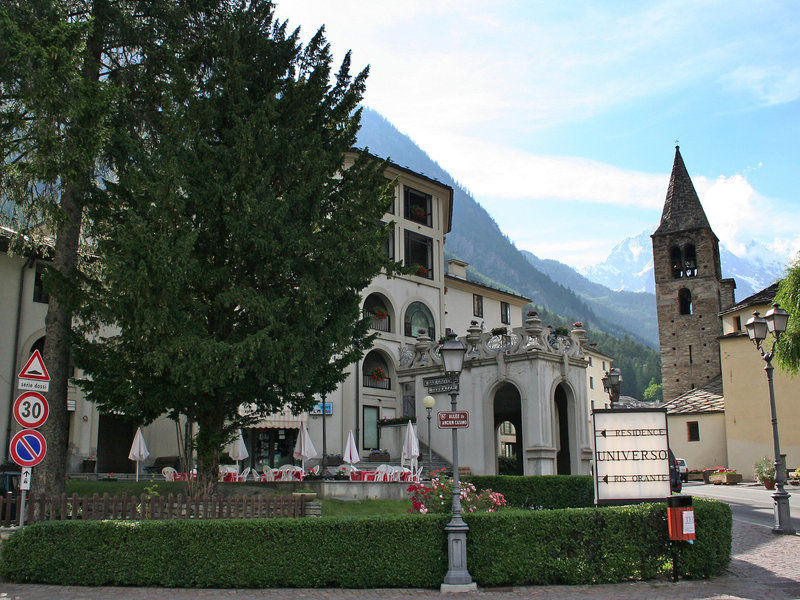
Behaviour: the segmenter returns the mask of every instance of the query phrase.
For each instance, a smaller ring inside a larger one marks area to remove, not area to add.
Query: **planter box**
[[[691,481],[701,481],[703,480],[703,476],[702,472],[689,472],[688,475],[688,480]]]
[[[727,485],[736,484],[742,481],[742,475],[738,473],[714,473],[709,476],[710,483],[717,485]]]
[[[388,452],[384,453],[370,453],[368,459],[369,462],[386,462],[390,460],[390,456]]]

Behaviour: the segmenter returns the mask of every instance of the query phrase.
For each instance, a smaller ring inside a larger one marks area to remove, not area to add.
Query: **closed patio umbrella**
[[[136,480],[138,483],[139,469],[139,462],[146,459],[149,455],[141,430],[141,427],[138,427],[129,454],[129,459],[136,462]]]
[[[416,470],[417,466],[417,460],[419,456],[419,443],[411,421],[409,420],[406,431],[406,433],[401,455],[401,466],[404,466],[405,462],[408,461],[412,470]]]
[[[314,446],[309,432],[307,427],[304,423],[300,429],[294,449],[293,456],[297,459],[301,460],[302,467],[305,471],[305,461],[318,456],[317,452]]]
[[[349,430],[348,436],[343,457],[343,461],[353,466],[360,461],[359,453],[354,438],[352,430]]]
[[[226,451],[230,457],[232,459],[236,461],[238,471],[239,465],[239,461],[248,458],[249,454],[243,439],[241,429],[237,429],[237,437],[227,446]]]

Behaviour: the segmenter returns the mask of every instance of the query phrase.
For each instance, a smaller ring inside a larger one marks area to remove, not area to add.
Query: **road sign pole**
[[[26,490],[21,490],[20,498],[19,515],[19,526],[22,527],[24,526],[25,513],[26,503],[26,494],[27,494]]]

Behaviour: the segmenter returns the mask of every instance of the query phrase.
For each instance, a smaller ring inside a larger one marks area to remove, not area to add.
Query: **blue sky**
[[[337,61],[351,48],[355,67],[371,66],[364,102],[389,119],[467,187],[518,247],[580,267],[600,262],[617,242],[658,223],[672,164],[676,139],[715,232],[735,254],[772,250],[783,261],[800,246],[800,2],[496,2],[456,1],[279,0],[277,15],[300,27],[305,40],[323,23]]]

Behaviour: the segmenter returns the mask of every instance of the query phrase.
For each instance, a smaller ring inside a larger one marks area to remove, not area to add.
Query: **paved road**
[[[735,485],[712,485],[699,482],[689,482],[683,485],[682,493],[695,496],[710,497],[726,502],[731,506],[734,519],[741,522],[772,528],[774,521],[774,501],[772,497],[773,491],[767,490],[762,486],[742,483]],[[800,488],[787,485],[786,490],[791,496],[789,500],[792,523],[796,531],[800,532]]]
[[[513,600],[520,599],[575,600],[788,600],[800,598],[800,536],[776,536],[766,527],[735,520],[734,524],[733,560],[724,575],[707,580],[670,582],[666,580],[591,586],[551,586],[484,589],[472,594],[459,595],[455,598],[474,598],[478,600]],[[181,590],[152,588],[68,587],[0,583],[0,599],[37,600],[153,600],[157,599],[180,600],[276,600],[280,599],[361,600],[441,599],[442,595],[436,590],[399,589],[331,590]]]

